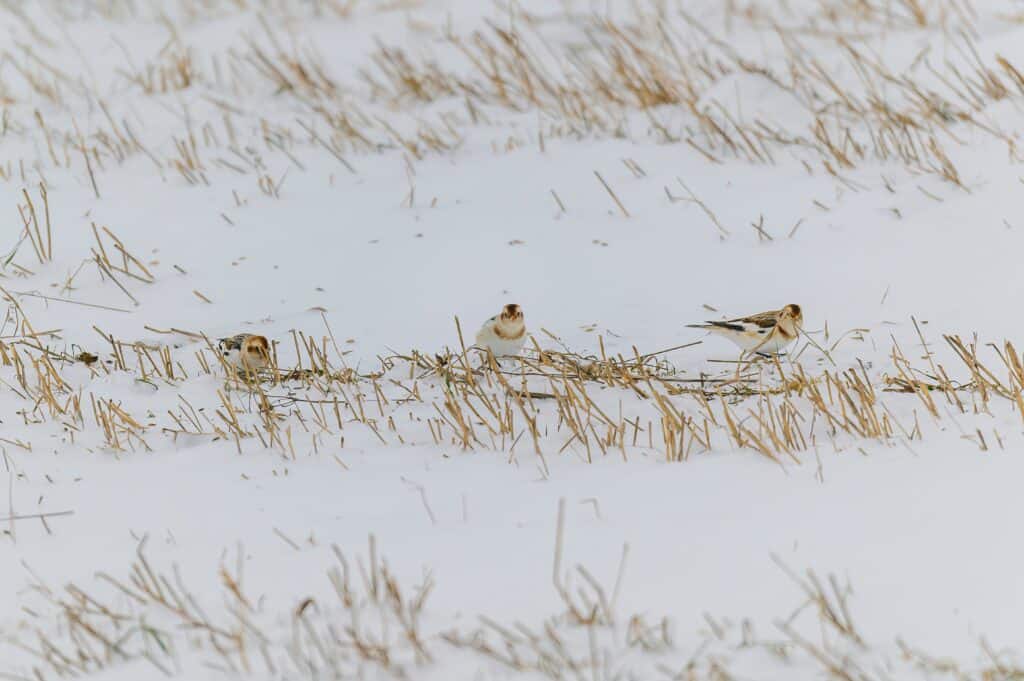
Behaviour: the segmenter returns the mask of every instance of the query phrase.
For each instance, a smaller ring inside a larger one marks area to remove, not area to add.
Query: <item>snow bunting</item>
[[[526,342],[526,331],[523,314],[519,304],[506,304],[500,314],[486,321],[476,335],[476,347],[485,350],[489,350],[497,358],[518,355]]]
[[[691,328],[702,328],[730,339],[745,351],[765,355],[777,354],[796,339],[803,325],[803,318],[800,305],[790,304],[781,309],[756,314],[746,317],[723,321],[709,321],[704,324],[687,325]]]
[[[267,338],[261,335],[239,334],[228,338],[223,338],[218,341],[218,346],[225,360],[228,364],[237,368],[249,370],[256,370],[268,367],[270,360],[270,346]]]

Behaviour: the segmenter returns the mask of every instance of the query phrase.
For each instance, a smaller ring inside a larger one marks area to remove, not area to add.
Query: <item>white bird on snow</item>
[[[790,304],[778,310],[764,312],[745,317],[723,321],[709,321],[703,324],[687,325],[691,328],[701,328],[730,339],[746,352],[755,353],[767,356],[777,354],[797,338],[803,326],[803,315],[799,305]]]
[[[261,335],[247,334],[242,333],[226,338],[219,339],[218,346],[226,362],[233,367],[245,370],[257,370],[267,367],[270,362],[270,346],[267,338]]]
[[[526,329],[522,310],[518,304],[506,304],[501,313],[487,320],[477,332],[475,346],[481,349],[488,350],[497,358],[516,356],[521,352],[526,340]]]

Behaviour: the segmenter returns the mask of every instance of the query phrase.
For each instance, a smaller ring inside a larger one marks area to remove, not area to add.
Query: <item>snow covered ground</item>
[[[0,3],[0,261],[0,679],[313,678],[500,679],[1011,679],[1023,676],[1024,581],[1014,523],[1021,514],[1024,434],[1024,319],[1018,314],[1024,65],[1023,17],[1015,6],[970,0],[610,1],[348,0],[11,0]],[[780,307],[800,303],[807,333],[780,362],[741,360],[734,346],[685,325]],[[480,372],[469,344],[479,324],[510,301],[522,305],[533,338],[522,362]],[[275,367],[252,377],[229,373],[209,343],[238,332],[266,334],[275,344]]]

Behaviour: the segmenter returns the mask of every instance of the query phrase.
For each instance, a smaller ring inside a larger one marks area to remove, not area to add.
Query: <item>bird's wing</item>
[[[703,328],[717,329],[732,331],[741,333],[755,330],[756,326],[742,320],[731,320],[727,321],[707,321]]]
[[[709,320],[702,324],[687,325],[693,328],[718,329],[743,333],[765,333],[772,330],[777,324],[779,311],[770,311],[752,315],[745,317],[721,321]]]
[[[770,311],[752,315],[742,318],[731,320],[726,323],[741,324],[763,328],[771,328],[777,325],[779,315],[779,311]]]
[[[238,334],[233,336],[219,339],[218,343],[223,348],[227,350],[241,350],[242,344],[247,334]]]
[[[480,344],[486,341],[489,336],[493,335],[493,328],[497,321],[499,316],[494,316],[483,323],[478,331],[476,335],[476,343]]]
[[[687,325],[691,328],[699,328],[714,331],[732,332],[743,334],[766,334],[773,330],[776,325],[774,321],[766,324],[762,321],[752,321],[747,318],[741,319],[722,321],[708,321],[702,324],[695,324]]]

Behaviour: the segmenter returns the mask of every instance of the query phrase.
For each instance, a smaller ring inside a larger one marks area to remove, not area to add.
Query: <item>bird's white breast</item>
[[[500,337],[495,331],[495,327],[497,322],[490,320],[483,325],[476,339],[476,344],[482,348],[489,349],[496,357],[517,355],[522,349],[525,343],[525,333],[518,338],[512,339]]]

